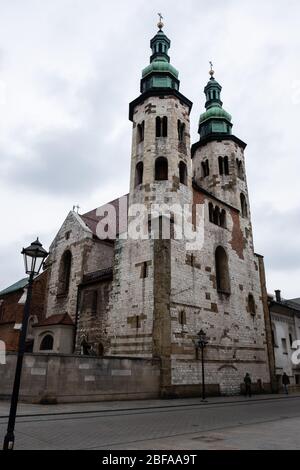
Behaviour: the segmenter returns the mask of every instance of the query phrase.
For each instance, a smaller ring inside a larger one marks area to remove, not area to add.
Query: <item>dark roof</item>
[[[298,300],[297,299],[293,299],[289,300],[286,300],[283,302],[289,306],[289,307],[293,309],[298,310],[300,311],[300,303],[296,301]]]
[[[294,303],[299,304],[300,307],[300,298],[295,298],[293,299],[289,299],[289,302],[293,302]]]
[[[6,288],[0,292],[0,296],[6,295],[10,293],[15,292],[24,288],[28,283],[28,278],[24,278]]]
[[[279,302],[273,299],[275,298],[273,297],[269,304],[271,309],[272,306],[277,306],[282,307],[291,311],[292,310],[300,313],[300,304],[297,302],[295,302],[295,299],[291,300],[287,300],[283,299]]]
[[[86,225],[92,232],[94,236],[97,236],[97,226],[100,221],[104,218],[106,219],[106,217],[97,215],[97,210],[98,212],[100,208],[105,211],[105,207],[110,205],[114,207],[116,215],[116,235],[117,235],[126,229],[127,220],[128,204],[128,194],[125,195],[112,201],[111,201],[97,209],[94,209],[84,214],[80,215],[81,218]],[[123,213],[119,212],[123,209],[122,203],[120,207],[120,201],[123,197],[127,199],[126,207],[126,211],[127,212]],[[108,212],[108,218],[110,215]]]
[[[59,314],[53,315],[43,320],[36,325],[33,326],[37,327],[41,326],[60,325],[74,325],[74,323],[70,317],[67,313],[63,314]]]

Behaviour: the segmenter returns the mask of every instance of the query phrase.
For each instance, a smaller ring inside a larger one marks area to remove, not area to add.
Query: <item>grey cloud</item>
[[[264,256],[267,267],[274,271],[290,270],[298,270],[300,266],[300,245],[299,241],[300,225],[300,207],[290,210],[288,210],[284,213],[273,208],[268,209],[266,205],[256,210],[253,221],[256,244],[259,248],[259,250]]]
[[[130,126],[115,139],[108,139],[109,134],[122,120],[127,122],[127,106],[125,107],[123,118],[120,117],[119,106],[121,99],[121,89],[117,90],[111,77],[101,76],[100,71],[96,78],[90,81],[79,91],[77,96],[79,104],[78,117],[81,124],[78,129],[59,129],[46,131],[24,142],[27,153],[32,154],[33,158],[24,164],[15,155],[6,155],[6,159],[10,164],[5,175],[6,180],[15,185],[47,192],[55,197],[62,195],[81,195],[88,190],[92,192],[95,189],[128,175],[130,160]],[[60,93],[67,85],[64,81],[57,79],[53,86],[53,91]],[[5,148],[1,155],[5,160]]]

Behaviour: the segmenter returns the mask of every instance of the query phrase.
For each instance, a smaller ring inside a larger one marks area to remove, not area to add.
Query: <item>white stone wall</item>
[[[195,343],[196,335],[202,327],[209,339],[209,345],[206,350],[206,379],[208,384],[220,384],[221,393],[238,393],[245,373],[249,372],[254,382],[259,379],[266,383],[270,382],[268,363],[261,288],[257,261],[251,244],[247,244],[242,233],[243,222],[240,217],[232,218],[233,211],[227,210],[227,229],[221,228],[208,221],[208,203],[210,199],[206,198],[203,202],[205,206],[205,233],[204,246],[200,251],[194,252],[194,267],[186,263],[187,254],[185,242],[172,241],[172,285],[171,306],[172,328],[172,384],[201,384],[201,372],[200,361],[196,359]],[[218,245],[224,246],[228,256],[231,291],[230,296],[218,293],[216,287],[214,252]],[[254,294],[256,311],[255,317],[247,311],[248,293]],[[239,238],[232,247],[232,234],[238,221],[240,222]],[[178,320],[180,310],[185,310],[186,326],[180,325]]]
[[[152,357],[152,351],[153,307],[154,298],[153,287],[153,241],[147,241],[117,240],[116,245],[115,254],[114,277],[112,288],[107,325],[107,333],[110,346],[107,352],[110,355],[118,355],[140,357]],[[146,278],[141,278],[142,263],[148,262],[148,274]],[[140,317],[138,327],[136,321],[136,316]]]
[[[188,107],[173,96],[168,96],[163,99],[156,97],[151,97],[147,99],[141,104],[137,106],[134,115],[132,138],[131,172],[130,181],[130,203],[135,202],[150,204],[154,202],[168,203],[182,201],[189,203],[191,199],[187,196],[184,184],[177,188],[179,184],[179,162],[182,161],[187,165],[187,172],[188,178],[187,187],[191,188],[192,169],[191,165],[190,152],[189,112]],[[155,182],[155,159],[160,156],[168,159],[168,182]],[[162,117],[167,115],[168,121],[168,137],[164,137],[156,138],[156,116]],[[135,189],[135,171],[136,165],[139,161],[143,162],[144,167],[143,184],[139,187]],[[179,143],[177,125],[178,120],[185,124],[185,143]],[[137,125],[145,121],[144,141],[138,144],[137,141]],[[178,185],[174,191],[174,185]]]
[[[74,346],[74,327],[71,325],[50,325],[42,327],[34,327],[34,347],[33,352],[36,353],[47,354],[51,353],[62,354],[72,354]],[[49,334],[53,337],[53,349],[50,351],[41,351],[40,349],[41,343],[44,337]]]
[[[197,149],[193,157],[193,172],[196,181],[202,187],[210,192],[216,197],[240,210],[240,193],[243,192],[246,196],[248,208],[249,209],[248,193],[245,166],[244,151],[237,143],[231,140],[227,140],[223,136],[222,142],[215,141],[209,142]],[[227,156],[229,160],[229,175],[220,175],[219,170],[219,165],[218,160],[219,156],[223,157]],[[204,160],[209,160],[209,176],[203,178],[201,164]],[[244,179],[239,178],[236,165],[236,159],[241,160],[244,172]]]
[[[291,360],[291,357],[294,351],[290,343],[289,335],[291,334],[293,341],[299,339],[300,339],[300,331],[297,327],[297,321],[300,321],[295,317],[272,312],[271,314],[272,326],[275,344],[274,346],[275,358],[276,372],[277,376],[281,376],[285,371],[290,378],[291,384],[295,384],[295,373],[293,364]],[[284,349],[282,340],[286,340],[286,350]]]
[[[76,316],[78,286],[82,281],[83,275],[94,271],[111,267],[113,263],[113,247],[105,243],[97,242],[93,239],[93,234],[83,222],[81,218],[74,212],[70,212],[50,247],[50,255],[49,259],[50,269],[48,285],[48,289],[46,313],[47,317],[56,314],[68,313],[74,321]],[[60,265],[62,257],[66,250],[70,250],[72,255],[72,260],[69,290],[67,295],[62,297],[58,296],[59,278]],[[68,234],[68,239],[65,235]]]

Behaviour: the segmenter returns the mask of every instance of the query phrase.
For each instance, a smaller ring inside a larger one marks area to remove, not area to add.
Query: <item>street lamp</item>
[[[4,440],[3,450],[13,450],[15,437],[14,433],[16,414],[18,402],[21,376],[23,359],[26,343],[26,338],[28,322],[30,311],[30,305],[32,294],[32,289],[34,277],[38,275],[45,259],[48,255],[47,251],[42,246],[38,238],[29,247],[23,248],[22,253],[24,256],[25,271],[29,276],[27,294],[24,311],[21,330],[20,334],[18,352],[13,391],[11,398],[11,402],[7,433]]]
[[[204,349],[208,343],[207,336],[206,338],[206,333],[201,329],[197,335],[198,339],[197,341],[197,345],[200,349],[201,347],[201,352],[202,372],[202,400],[205,400],[205,382],[204,363]]]

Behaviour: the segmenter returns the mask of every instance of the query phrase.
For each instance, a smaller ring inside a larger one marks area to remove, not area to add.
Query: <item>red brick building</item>
[[[4,341],[6,346],[6,351],[16,351],[18,348],[19,334],[23,316],[24,306],[26,300],[28,279],[24,278],[0,292],[0,340]],[[29,320],[26,347],[27,351],[32,351],[33,345],[33,332],[32,327],[44,319],[44,307],[48,273],[45,271],[34,279],[30,316]]]

